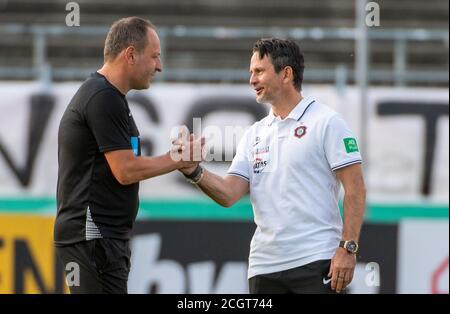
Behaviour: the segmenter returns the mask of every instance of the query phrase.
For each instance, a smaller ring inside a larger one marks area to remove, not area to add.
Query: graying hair
[[[130,46],[134,46],[138,52],[141,52],[148,44],[147,34],[148,28],[155,29],[155,26],[148,20],[137,17],[127,17],[114,22],[107,35],[104,48],[104,60],[106,61],[115,59],[120,52]]]

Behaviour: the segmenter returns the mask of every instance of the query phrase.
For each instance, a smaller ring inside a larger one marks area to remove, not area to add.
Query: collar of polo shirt
[[[291,119],[297,120],[298,121],[302,116],[305,111],[308,107],[315,100],[310,97],[305,97],[298,103],[284,120]],[[267,125],[270,127],[277,118],[281,122],[281,119],[279,116],[275,116],[271,107],[269,114],[268,113]]]

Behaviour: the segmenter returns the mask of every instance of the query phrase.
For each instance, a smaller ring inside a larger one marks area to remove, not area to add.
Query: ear
[[[283,82],[288,83],[292,81],[293,81],[294,78],[293,71],[292,67],[288,66],[286,66],[283,70]]]
[[[135,47],[131,46],[128,46],[124,51],[124,57],[127,63],[127,64],[134,65],[136,62],[136,51]]]

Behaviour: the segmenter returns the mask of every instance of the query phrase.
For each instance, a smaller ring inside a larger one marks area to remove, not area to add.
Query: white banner
[[[304,87],[304,95],[314,97],[341,113],[358,136],[364,122],[367,126],[368,134],[367,152],[362,152],[367,164],[366,180],[370,197],[417,198],[427,194],[440,201],[448,202],[449,188],[449,150],[448,89],[392,88],[371,88],[368,100],[369,112],[368,121],[360,122],[360,107],[357,89],[350,87],[340,94],[333,86],[319,86],[312,85]],[[0,197],[28,196],[51,197],[55,195],[57,175],[57,138],[59,122],[65,108],[81,83],[67,83],[55,84],[43,97],[37,83],[1,82],[0,90]],[[255,103],[253,90],[246,85],[202,84],[156,84],[146,91],[134,92],[128,95],[130,106],[141,134],[144,153],[161,154],[169,149],[171,131],[174,126],[192,122],[192,117],[202,117],[202,128],[213,125],[220,126],[223,130],[227,126],[248,126],[267,113],[268,108]],[[141,196],[147,198],[179,198],[196,196],[199,192],[184,182],[180,174],[174,173],[142,182]],[[208,163],[207,167],[224,174],[230,163]],[[225,154],[232,155],[236,140],[225,143]]]
[[[448,221],[443,221],[405,220],[400,223],[399,228],[399,240],[397,276],[397,289],[398,293],[445,294],[449,294],[449,225]]]

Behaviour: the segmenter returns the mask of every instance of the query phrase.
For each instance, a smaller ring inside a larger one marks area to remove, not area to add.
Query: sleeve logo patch
[[[132,136],[130,139],[133,153],[135,156],[139,156],[141,155],[140,148],[140,138],[136,136]]]
[[[354,138],[344,138],[344,142],[345,148],[347,153],[359,152],[359,151],[356,139]]]

